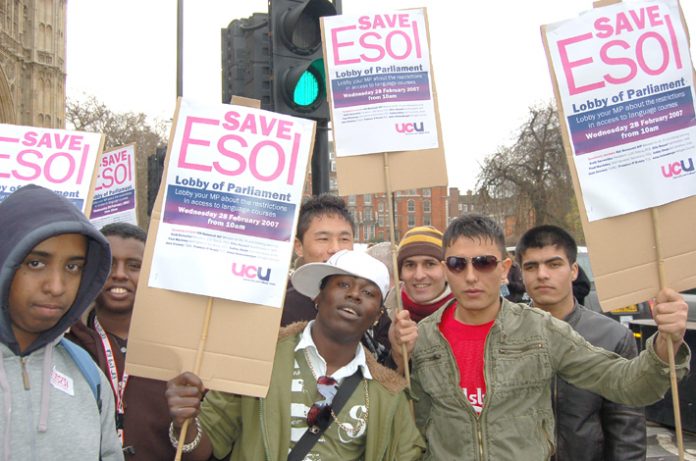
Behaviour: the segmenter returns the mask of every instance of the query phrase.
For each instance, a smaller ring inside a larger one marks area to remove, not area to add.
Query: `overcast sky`
[[[438,0],[343,0],[344,14],[372,13],[411,7],[427,6],[430,29],[432,61],[440,108],[450,186],[472,190],[483,159],[502,145],[511,145],[513,135],[526,118],[528,107],[551,100],[552,92],[548,68],[539,30],[540,25],[571,18],[592,7],[590,0],[535,0],[527,2],[508,0],[477,2]],[[94,96],[116,112],[142,112],[159,119],[171,119],[176,98],[176,2],[172,0],[74,0],[67,3],[67,96],[74,99]],[[184,0],[184,96],[204,102],[220,103],[220,30],[232,20],[267,11],[267,0]],[[687,25],[696,31],[696,0],[686,0],[681,2]]]

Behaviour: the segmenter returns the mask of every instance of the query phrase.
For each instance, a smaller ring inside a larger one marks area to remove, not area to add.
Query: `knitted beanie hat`
[[[439,230],[431,226],[419,226],[411,229],[405,234],[399,244],[397,259],[398,269],[400,273],[404,260],[409,257],[416,256],[431,256],[439,261],[443,259],[442,234]]]

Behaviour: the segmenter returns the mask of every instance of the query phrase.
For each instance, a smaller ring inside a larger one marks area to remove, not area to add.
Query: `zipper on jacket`
[[[482,435],[481,426],[478,420],[476,421],[477,429],[478,446],[479,450],[479,459],[483,461],[484,460],[483,451],[483,439]]]
[[[264,399],[259,399],[259,417],[261,433],[264,449],[264,460],[270,461],[269,455],[270,449],[267,440],[267,434],[263,416]]]
[[[537,349],[542,349],[544,345],[540,342],[538,343],[534,343],[518,348],[513,348],[509,347],[507,348],[501,347],[498,352],[501,354],[517,354]]]
[[[22,373],[23,386],[25,390],[30,390],[30,382],[28,373],[26,367],[26,357],[21,357],[20,360],[21,365]]]

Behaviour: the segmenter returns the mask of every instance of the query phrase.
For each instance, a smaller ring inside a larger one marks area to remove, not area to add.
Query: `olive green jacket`
[[[412,384],[417,424],[429,445],[423,460],[493,460],[497,461],[516,460],[542,461],[548,459],[554,451],[554,418],[551,403],[551,384],[555,374],[574,385],[599,394],[610,400],[633,406],[647,405],[661,398],[669,387],[669,367],[658,358],[653,347],[654,337],[649,339],[645,350],[635,359],[630,361],[603,349],[594,347],[573,330],[571,326],[538,309],[505,300],[486,339],[484,355],[484,373],[486,392],[482,413],[477,415],[461,390],[457,365],[448,343],[438,328],[445,306],[421,322],[418,330],[419,336],[412,357]],[[683,377],[688,371],[690,352],[685,344],[675,353],[678,377]]]
[[[258,460],[287,461],[290,443],[290,425],[291,385],[294,356],[294,351],[306,322],[292,324],[281,330],[276,352],[268,395],[263,399],[212,391],[207,394],[202,405],[200,421],[214,448],[214,457],[222,459],[229,455],[229,461],[253,461]],[[425,446],[410,414],[408,402],[404,391],[405,381],[396,373],[378,364],[370,354],[366,353],[367,364],[373,379],[368,381],[369,409],[364,460],[404,461],[421,459]]]

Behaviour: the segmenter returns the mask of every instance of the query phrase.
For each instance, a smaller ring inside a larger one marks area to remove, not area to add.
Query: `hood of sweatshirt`
[[[63,234],[73,233],[85,235],[88,243],[86,260],[79,289],[73,304],[67,313],[52,328],[41,333],[37,338],[21,355],[27,355],[47,345],[63,334],[85,311],[100,292],[109,274],[111,266],[111,255],[108,242],[75,205],[66,199],[47,189],[36,185],[27,185],[17,190],[0,203],[0,287],[0,300],[2,308],[0,319],[0,342],[4,343],[15,355],[20,355],[19,345],[14,335],[8,306],[10,289],[15,273],[29,252],[42,241]]]

